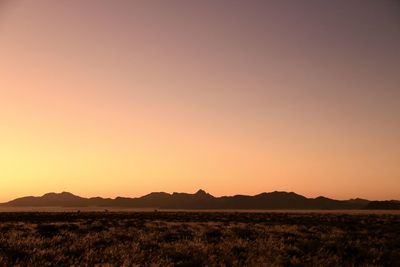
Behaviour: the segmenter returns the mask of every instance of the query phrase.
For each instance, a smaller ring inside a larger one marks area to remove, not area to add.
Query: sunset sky
[[[194,192],[201,188],[214,195],[253,194],[278,190],[295,192],[309,197],[324,196],[341,199],[360,197],[371,199],[400,199],[400,5],[398,1],[348,0],[329,1],[309,0],[298,1],[174,0],[138,1],[18,0],[14,1],[0,0],[0,202],[27,195],[41,195],[47,192],[69,191],[82,196],[140,196],[154,191],[179,192]]]

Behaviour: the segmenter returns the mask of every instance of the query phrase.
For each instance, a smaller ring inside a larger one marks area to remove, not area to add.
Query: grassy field
[[[67,212],[61,213],[37,212],[19,213],[0,213],[0,266],[18,265],[23,266],[105,266],[260,266],[400,266],[400,214],[328,214],[308,213],[186,212]]]

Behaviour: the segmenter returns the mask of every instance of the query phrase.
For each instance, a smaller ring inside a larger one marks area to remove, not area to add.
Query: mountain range
[[[106,207],[141,208],[168,209],[187,209],[191,210],[212,209],[238,209],[261,210],[272,210],[277,209],[286,210],[341,210],[362,209],[385,210],[400,210],[400,202],[395,200],[387,201],[371,201],[359,198],[347,200],[337,200],[324,197],[308,198],[293,192],[276,192],[262,193],[254,196],[242,195],[215,197],[201,189],[193,194],[185,193],[176,193],[154,192],[144,196],[136,198],[130,198],[118,197],[113,199],[100,197],[86,198],[74,195],[68,192],[56,193],[48,193],[40,197],[29,196],[20,198],[4,203],[0,204],[1,206],[12,207]]]

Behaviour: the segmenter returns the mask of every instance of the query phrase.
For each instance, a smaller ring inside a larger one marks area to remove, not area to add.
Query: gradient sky
[[[304,1],[168,0],[150,1],[0,0],[0,202],[26,195],[39,195],[51,191],[69,191],[82,196],[138,196],[154,191],[194,192],[201,187],[214,195],[249,194],[278,190],[293,191],[311,197],[321,195],[342,199],[357,197],[373,199],[400,199],[400,4],[396,1],[349,0],[327,1],[312,0]]]

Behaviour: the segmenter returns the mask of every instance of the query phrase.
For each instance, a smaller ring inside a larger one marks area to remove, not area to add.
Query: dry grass
[[[113,266],[297,266],[400,266],[400,215],[293,214],[281,213],[240,213],[142,212],[135,213],[0,213],[0,265],[41,266],[93,266],[98,265]]]

